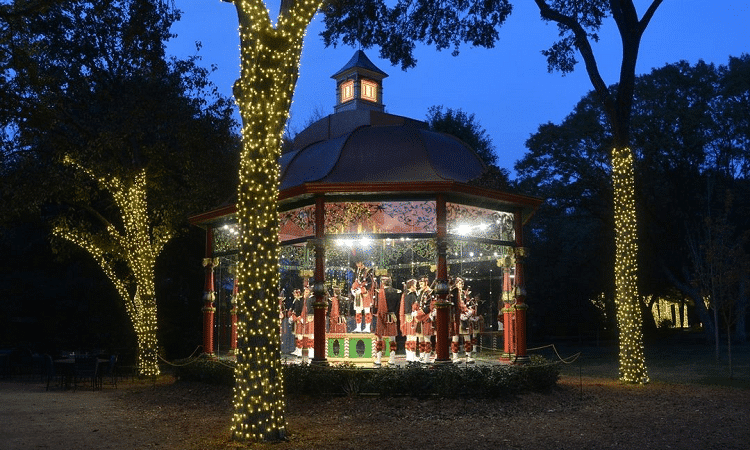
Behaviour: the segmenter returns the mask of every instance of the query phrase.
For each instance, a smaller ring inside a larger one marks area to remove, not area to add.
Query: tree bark
[[[235,1],[239,21],[241,54],[241,74],[234,87],[243,125],[243,145],[240,164],[237,211],[240,236],[237,274],[238,292],[237,308],[238,322],[237,365],[235,371],[235,411],[231,427],[233,439],[243,441],[268,441],[284,439],[286,434],[284,388],[281,366],[277,307],[279,273],[278,258],[278,214],[277,210],[279,167],[283,130],[286,123],[298,75],[300,55],[305,31],[319,5],[313,2],[282,1],[277,27],[273,26],[263,1],[259,0]]]

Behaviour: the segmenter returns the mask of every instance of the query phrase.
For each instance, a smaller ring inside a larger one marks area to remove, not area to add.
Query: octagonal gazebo
[[[373,338],[365,333],[326,334],[326,297],[335,287],[349,293],[354,272],[353,261],[361,260],[371,267],[376,277],[389,276],[399,288],[406,279],[428,276],[435,286],[435,362],[449,361],[448,343],[449,279],[456,276],[475,281],[489,305],[497,300],[498,324],[503,324],[501,360],[523,361],[526,357],[525,319],[526,309],[523,270],[523,227],[542,200],[478,186],[474,183],[487,169],[475,152],[454,136],[430,131],[424,122],[386,113],[382,100],[382,80],[388,76],[372,63],[362,51],[357,51],[349,62],[333,76],[337,84],[335,113],[315,122],[297,136],[291,149],[282,155],[279,202],[282,285],[281,312],[287,310],[286,295],[309,282],[315,296],[313,362],[324,363],[328,358],[349,360],[350,353],[339,354],[339,347],[367,343],[365,351],[351,352],[354,359],[370,358]],[[236,316],[232,314],[232,257],[236,258],[235,205],[229,205],[191,218],[191,223],[206,228],[206,279],[204,315],[204,352],[222,351],[214,342],[214,334],[230,353],[236,345]],[[217,308],[223,308],[228,319],[216,321]]]

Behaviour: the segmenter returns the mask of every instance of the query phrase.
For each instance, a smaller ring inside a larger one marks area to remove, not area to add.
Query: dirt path
[[[45,384],[25,381],[3,381],[0,385],[0,450],[47,449],[71,450],[76,449],[101,449],[126,450],[156,448],[169,449],[182,449],[193,448],[206,430],[201,426],[200,417],[212,412],[196,405],[189,388],[163,392],[164,386],[150,387],[148,383],[122,384],[118,389],[108,388],[100,391],[82,390],[51,390],[47,393]],[[219,418],[224,423],[228,423],[229,415],[224,411]]]
[[[577,378],[563,376],[557,388],[548,393],[531,393],[504,400],[464,399],[369,398],[343,397],[308,400],[290,398],[286,414],[289,441],[244,447],[228,440],[231,415],[231,387],[176,381],[166,376],[156,384],[145,382],[130,382],[95,392],[86,390],[45,392],[43,383],[2,381],[0,387],[0,449],[174,449],[178,450],[244,448],[271,450],[310,449],[366,449],[371,448],[480,450],[531,449],[686,449],[745,450],[750,439],[750,389],[681,384],[653,383],[646,386],[621,385],[617,381],[600,378]]]

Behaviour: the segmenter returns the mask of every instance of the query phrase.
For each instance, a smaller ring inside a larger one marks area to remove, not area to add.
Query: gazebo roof
[[[281,156],[280,206],[308,202],[315,195],[355,200],[434,197],[436,193],[446,194],[450,201],[503,210],[522,208],[525,222],[541,202],[539,199],[480,187],[468,184],[485,173],[486,166],[473,150],[454,136],[427,130],[426,123],[408,118],[370,110],[352,110],[330,115],[314,123],[298,135],[291,150]]]
[[[429,131],[425,123],[404,117],[370,110],[352,110],[330,115],[312,124],[296,137],[292,149],[280,157],[281,172],[279,200],[280,210],[312,202],[313,197],[320,195],[339,200],[364,201],[396,199],[425,199],[439,193],[447,195],[449,201],[487,208],[509,211],[519,208],[523,211],[523,222],[527,221],[541,202],[538,198],[484,188],[469,183],[484,174],[486,166],[471,148],[451,135]],[[191,223],[198,224],[208,222],[236,212],[235,205],[231,204],[191,218]]]
[[[290,150],[281,155],[279,210],[285,210],[311,203],[316,195],[339,201],[358,201],[423,200],[443,193],[448,201],[496,210],[509,211],[521,209],[524,223],[541,203],[540,199],[479,187],[469,183],[485,174],[487,167],[473,149],[454,136],[429,130],[425,122],[383,112],[372,108],[369,102],[361,101],[352,109],[339,111],[315,122],[297,135]],[[375,66],[362,51],[357,51],[348,63],[334,75],[334,79],[356,72],[367,71],[381,79],[387,75]],[[192,224],[207,223],[236,212],[235,205],[229,205],[189,218]]]
[[[283,155],[281,159],[281,183],[279,188],[283,191],[308,183],[344,184],[359,183],[382,183],[387,182],[410,183],[442,181],[452,181],[467,182],[480,176],[486,167],[475,152],[458,139],[450,135],[429,131],[424,123],[375,111],[346,111],[325,118],[310,127],[310,132],[295,141],[303,145]]]

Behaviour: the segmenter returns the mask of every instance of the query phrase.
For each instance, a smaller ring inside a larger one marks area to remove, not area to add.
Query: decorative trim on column
[[[214,284],[214,269],[219,263],[218,258],[207,258],[203,259],[202,263],[205,269],[204,299],[204,307],[202,308],[203,316],[203,354],[210,356],[214,356],[213,345],[214,344],[213,337],[214,317],[216,309],[213,303],[215,299]]]
[[[451,363],[449,348],[449,308],[450,304],[447,299],[449,292],[447,261],[447,212],[446,199],[444,194],[438,194],[436,197],[436,245],[437,255],[436,286],[435,291],[437,298],[435,305],[436,309],[435,328],[436,343],[435,347],[436,355],[435,363]]]
[[[524,248],[522,214],[521,210],[516,210],[514,214],[514,226],[516,246],[514,252],[516,265],[515,270],[515,286],[514,290],[515,300],[515,328],[516,352],[515,362],[528,362],[526,340],[526,314],[528,307],[525,303],[526,297],[524,270],[524,261],[528,253],[526,248]]]
[[[326,291],[325,286],[325,248],[324,244],[325,232],[325,202],[323,196],[319,195],[315,199],[315,238],[313,242],[315,257],[314,283],[312,288],[315,300],[313,304],[314,312],[314,340],[313,344],[314,352],[312,363],[318,365],[327,365],[326,352],[326,327],[325,325],[327,304],[325,300]]]
[[[501,267],[503,272],[503,287],[501,297],[500,315],[503,317],[503,350],[501,354],[501,360],[505,361],[509,361],[515,351],[513,344],[513,310],[512,305],[514,301],[513,294],[513,288],[510,276],[511,270],[515,265],[515,258],[511,255],[507,255],[503,258],[498,260],[497,265]]]

